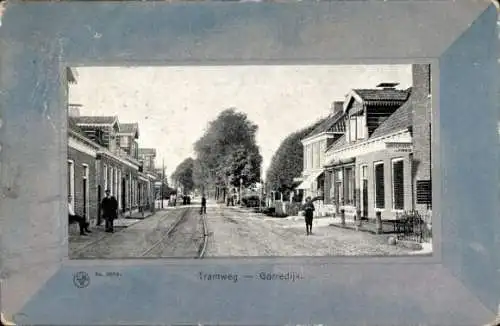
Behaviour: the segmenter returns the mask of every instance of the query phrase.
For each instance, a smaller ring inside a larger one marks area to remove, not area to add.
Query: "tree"
[[[172,175],[172,180],[175,180],[182,188],[184,193],[188,193],[194,189],[193,172],[194,164],[194,160],[191,158],[187,158],[182,162],[178,165],[176,169]]]
[[[194,144],[194,148],[197,155],[197,159],[194,165],[195,182],[198,187],[203,188],[209,185],[217,187],[224,190],[223,197],[229,188],[239,186],[241,178],[245,187],[260,180],[260,171],[262,160],[255,138],[258,126],[249,120],[245,113],[238,112],[233,108],[223,110],[215,120],[211,121],[204,135]]]
[[[327,118],[323,118],[310,126],[292,133],[282,142],[272,158],[270,166],[267,172],[266,182],[270,190],[282,192],[286,192],[293,189],[293,178],[300,176],[303,169],[303,146],[301,142],[310,132],[320,124],[324,122]]]

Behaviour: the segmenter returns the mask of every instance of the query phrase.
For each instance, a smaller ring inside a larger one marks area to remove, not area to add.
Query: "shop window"
[[[354,168],[352,167],[348,167],[350,168],[345,168],[344,172],[345,174],[345,205],[349,205],[350,206],[355,205],[355,185],[354,172]]]

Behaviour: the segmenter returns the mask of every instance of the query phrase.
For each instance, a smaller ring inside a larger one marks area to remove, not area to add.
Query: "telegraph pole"
[[[164,184],[165,174],[164,159],[162,159],[162,175],[161,192],[161,209],[164,209]]]

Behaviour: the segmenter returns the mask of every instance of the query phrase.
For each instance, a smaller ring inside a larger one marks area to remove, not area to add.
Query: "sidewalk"
[[[74,253],[79,251],[89,245],[97,242],[111,234],[105,232],[105,223],[103,220],[101,226],[94,225],[90,227],[91,233],[89,233],[85,236],[81,236],[79,233],[79,228],[77,224],[72,224],[69,228],[68,232],[69,252]],[[144,212],[144,218],[142,217],[142,213],[136,212],[132,213],[131,218],[127,214],[114,220],[114,228],[116,233],[135,224],[153,215],[151,211],[146,211],[148,212]]]
[[[376,223],[373,221],[369,221],[363,220],[361,226],[358,227],[357,224],[358,222],[351,219],[346,219],[345,224],[346,225],[342,225],[340,217],[332,217],[331,219],[332,223],[329,225],[336,227],[350,229],[364,232],[368,232],[373,234],[377,234],[376,227]],[[393,225],[391,223],[383,222],[382,225],[382,234],[395,234]]]

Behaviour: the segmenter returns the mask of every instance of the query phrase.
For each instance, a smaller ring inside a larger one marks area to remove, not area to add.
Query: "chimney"
[[[389,82],[383,82],[375,86],[378,88],[382,88],[384,90],[391,90],[395,89],[398,84],[399,86],[399,83]]]
[[[343,112],[343,106],[344,102],[342,101],[334,101],[331,107],[332,115],[335,115],[339,113],[339,112]]]
[[[412,80],[413,84],[410,98],[412,109],[412,132],[413,154],[413,160],[419,163],[414,168],[414,177],[416,181],[426,181],[430,182],[432,180],[431,165],[431,161],[432,157],[431,152],[432,137],[431,132],[432,117],[431,86],[431,68],[429,64],[412,64]],[[416,204],[415,209],[424,211],[431,208],[431,206]],[[413,188],[417,191],[416,183]],[[416,193],[413,195],[416,197]]]
[[[71,117],[79,117],[80,115],[80,109],[82,105],[78,104],[69,104],[68,107],[68,115]]]

